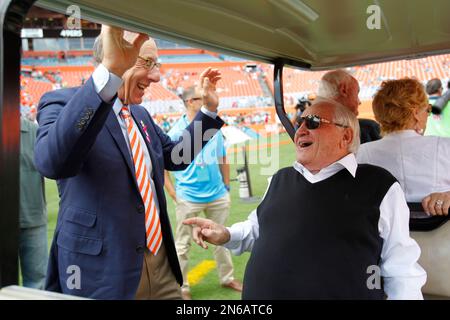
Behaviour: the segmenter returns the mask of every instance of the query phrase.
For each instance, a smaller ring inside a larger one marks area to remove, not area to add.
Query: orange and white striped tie
[[[127,106],[123,106],[121,110],[121,115],[126,124],[128,134],[135,168],[135,174],[140,193],[145,207],[145,220],[146,240],[146,244],[149,250],[155,255],[156,255],[161,245],[162,239],[162,234],[160,221],[158,212],[154,198],[154,194],[152,190],[147,168],[145,164],[143,148],[140,141],[138,129],[132,119],[129,110]]]

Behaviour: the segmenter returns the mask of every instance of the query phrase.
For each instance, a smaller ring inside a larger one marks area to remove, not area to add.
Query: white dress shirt
[[[396,182],[390,188],[380,204],[380,216],[378,227],[380,237],[384,240],[381,255],[380,269],[384,282],[384,290],[389,299],[423,299],[421,288],[426,283],[426,272],[417,262],[420,256],[420,249],[416,242],[409,236],[409,212],[401,186]],[[229,242],[223,246],[231,250],[233,254],[239,255],[246,251],[251,251],[259,235],[259,226],[256,208],[244,222],[237,223],[228,228],[231,236]],[[297,162],[294,163],[294,168],[311,183],[315,183],[325,180],[343,169],[348,170],[353,177],[355,177],[357,164],[354,154],[349,154],[343,158],[314,174]]]
[[[358,151],[357,156],[358,163],[367,163],[383,167],[396,177],[403,189],[408,202],[421,202],[423,198],[431,193],[450,191],[450,138],[439,137],[435,136],[422,136],[418,134],[413,130],[404,130],[386,135],[383,139],[361,145]]]
[[[94,86],[96,91],[104,102],[110,102],[114,98],[123,82],[121,78],[110,72],[100,63],[95,70],[92,75]],[[123,105],[120,99],[116,99],[113,105],[113,109],[119,124],[130,154],[130,158],[133,164],[133,159],[126,124],[120,113],[121,109]],[[138,135],[142,148],[144,155],[144,159],[149,179],[153,193],[156,194],[156,190],[152,176],[152,171],[153,169],[151,160],[144,138],[138,129]],[[204,107],[202,107],[201,111],[212,118],[216,118],[217,114],[208,110]],[[160,210],[158,198],[154,197],[155,202],[158,212]],[[137,128],[140,126],[134,121],[133,116],[131,119],[136,127]]]

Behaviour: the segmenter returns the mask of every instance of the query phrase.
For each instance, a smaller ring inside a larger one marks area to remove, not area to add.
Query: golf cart
[[[277,113],[288,134],[293,138],[294,129],[285,112],[283,102],[283,67],[288,66],[314,71],[339,68],[402,59],[411,59],[450,52],[448,15],[450,2],[446,0],[425,1],[419,0],[376,1],[366,0],[342,0],[338,1],[318,0],[137,0],[130,1],[115,0],[3,0],[0,5],[0,200],[2,207],[0,214],[0,287],[17,283],[17,269],[19,182],[19,91],[21,30],[25,16],[32,5],[66,14],[75,19],[80,17],[91,21],[119,26],[132,31],[149,33],[153,36],[215,51],[273,64],[274,68],[274,94]],[[450,225],[446,218],[419,218],[411,218],[411,229],[422,248],[422,264],[428,272],[428,282],[423,292],[437,295],[450,296],[450,277],[446,276],[449,270],[450,244],[446,239],[450,237]]]

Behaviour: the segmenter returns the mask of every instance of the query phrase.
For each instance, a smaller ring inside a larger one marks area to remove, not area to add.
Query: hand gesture
[[[435,215],[448,215],[448,213],[450,205],[450,192],[443,192],[441,193],[433,193],[429,195],[422,200],[422,205],[424,209],[425,212],[434,216]]]
[[[217,82],[221,79],[221,74],[218,69],[214,69],[210,68],[205,69],[200,76],[200,80],[199,84],[200,90],[202,94],[203,104],[209,111],[213,112],[217,112],[217,108],[219,103],[219,98],[216,91],[216,86]]]
[[[192,218],[189,218],[183,221],[183,224],[193,226],[193,239],[197,244],[205,249],[209,248],[204,241],[206,241],[215,245],[222,245],[229,241],[230,237],[229,231],[223,226],[212,221],[212,220],[201,218],[196,217]]]
[[[134,40],[132,44],[123,38],[124,30],[120,28],[104,25],[102,25],[101,33],[103,49],[103,55],[102,64],[111,72],[120,77],[122,76],[124,72],[133,66],[136,62],[142,44],[149,39],[148,35],[140,33]]]

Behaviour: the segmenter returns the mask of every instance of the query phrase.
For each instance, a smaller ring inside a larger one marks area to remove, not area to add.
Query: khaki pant
[[[184,281],[182,289],[189,290],[189,284],[187,280],[188,266],[188,256],[191,245],[192,235],[192,226],[182,225],[182,221],[188,218],[199,216],[201,212],[204,212],[206,218],[210,219],[217,223],[224,225],[229,215],[230,205],[230,197],[228,193],[225,196],[214,201],[206,203],[197,203],[186,201],[182,199],[177,199],[176,210],[177,225],[176,229],[175,242],[179,261]],[[221,246],[216,246],[214,250],[214,254],[218,270],[220,283],[224,284],[228,283],[234,279],[233,274],[233,264],[229,250]]]
[[[172,300],[181,300],[181,289],[170,267],[165,249],[164,242],[162,242],[161,246],[156,256],[154,256],[146,247],[145,249],[143,265],[140,282],[136,294],[136,299],[141,300],[159,299]]]

